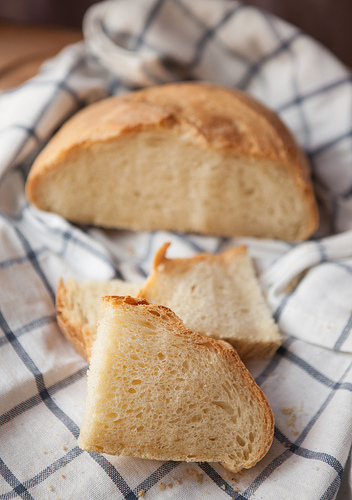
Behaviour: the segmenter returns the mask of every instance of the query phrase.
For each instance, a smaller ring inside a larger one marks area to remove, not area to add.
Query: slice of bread
[[[138,230],[165,230],[227,236],[231,237],[244,235],[287,240],[301,240],[309,237],[318,227],[318,214],[310,177],[310,167],[305,156],[280,118],[251,97],[235,90],[198,82],[185,82],[158,86],[105,99],[82,110],[69,120],[51,140],[35,161],[29,175],[26,190],[28,199],[40,209],[55,212],[74,222],[108,227]]]
[[[241,361],[236,352],[228,343],[211,339],[188,330],[177,316],[166,307],[150,304],[146,300],[127,297],[103,297],[102,302],[102,315],[88,373],[88,390],[82,425],[78,443],[81,448],[87,451],[160,460],[221,462],[228,470],[235,472],[255,465],[267,452],[272,442],[274,427],[273,413],[265,396]]]
[[[251,259],[245,246],[238,246],[219,254],[198,254],[191,258],[167,258],[165,253],[170,243],[165,243],[155,255],[153,270],[138,295],[149,302],[165,305],[174,311],[184,322],[187,327],[196,332],[218,339],[226,340],[234,346],[243,360],[253,357],[271,357],[281,344],[281,336],[260,288]]]
[[[92,346],[95,340],[96,336],[97,325],[99,318],[100,299],[106,295],[128,295],[137,296],[140,285],[116,279],[108,281],[95,281],[85,280],[79,283],[71,277],[65,285],[62,278],[58,284],[56,296],[56,309],[57,321],[61,331],[72,346],[83,358],[89,361]]]

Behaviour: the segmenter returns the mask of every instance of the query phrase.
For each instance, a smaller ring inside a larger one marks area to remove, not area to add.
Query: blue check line
[[[4,425],[18,416],[22,414],[40,404],[42,400],[38,392],[37,394],[15,406],[0,416],[0,426]],[[85,366],[76,372],[70,375],[64,379],[57,382],[47,388],[49,395],[52,396],[56,393],[68,387],[73,384],[86,375],[87,367]]]
[[[56,323],[56,314],[51,314],[53,315],[44,316],[38,319],[34,320],[27,324],[22,326],[15,330],[13,330],[14,338],[18,338],[23,335],[33,330],[47,325],[51,323]],[[9,340],[6,336],[0,338],[0,349],[4,345],[8,344]]]
[[[188,63],[187,68],[190,70],[197,66],[197,65],[201,59],[202,55],[206,45],[214,36],[219,28],[227,22],[239,11],[248,6],[243,4],[239,4],[233,8],[228,12],[226,12],[222,19],[214,26],[209,29],[208,28],[198,42],[193,60]]]
[[[320,498],[319,500],[331,500],[335,499],[335,496],[341,484],[341,479],[339,475],[336,475],[336,476],[330,485],[325,492]]]
[[[91,458],[102,468],[112,481],[118,488],[124,496],[124,500],[138,500],[138,498],[134,492],[130,488],[124,479],[114,466],[101,454],[99,453],[88,452]]]
[[[340,474],[337,474],[336,476],[331,483],[319,500],[333,500],[335,497],[337,490],[340,488],[342,479],[340,478]],[[349,458],[349,453],[348,453],[345,464],[344,465],[344,470],[345,472],[346,468]]]
[[[327,142],[325,142],[320,146],[319,146],[314,149],[307,151],[308,156],[311,157],[319,155],[330,149],[338,144],[344,140],[349,139],[351,138],[352,134],[352,129],[334,138]]]
[[[292,62],[291,75],[291,82],[292,88],[296,96],[297,103],[301,103],[299,96],[300,94],[298,87],[297,80],[297,58],[295,53],[292,49],[290,44],[287,48],[289,54]],[[307,119],[303,109],[302,105],[298,105],[298,111],[300,118],[301,124],[301,128],[303,131],[303,135],[305,142],[305,150],[310,142],[310,138],[311,134]],[[281,37],[279,32],[273,22],[271,17],[264,12],[264,17],[266,20],[267,24],[271,30],[281,44],[285,44]]]
[[[317,370],[311,365],[298,356],[291,352],[283,346],[278,349],[277,354],[283,357],[298,366],[307,373],[313,378],[322,384],[334,390],[345,390],[352,393],[352,383],[346,382],[336,382],[331,379],[327,377]]]
[[[282,455],[285,455],[285,460],[281,461],[280,464],[288,458],[293,454],[312,460],[318,460],[327,464],[335,470],[338,474],[341,480],[343,473],[343,467],[341,463],[333,456],[329,454],[310,450],[306,448],[302,447],[298,444],[298,440],[302,442],[305,437],[308,434],[304,432],[304,438],[303,438],[301,434],[296,442],[291,442],[276,426],[275,431],[275,438],[283,445],[287,448]],[[328,401],[323,403],[324,409],[332,398],[331,393],[330,393],[327,399]],[[308,423],[309,427],[312,428],[311,422]],[[314,423],[313,421],[313,425],[316,421],[315,417],[313,417]],[[272,469],[271,464],[267,467]],[[287,451],[290,456],[287,456]],[[275,466],[273,470],[276,468]]]
[[[165,476],[175,469],[180,466],[184,462],[169,461],[165,462],[159,467],[146,479],[142,482],[134,489],[134,493],[137,494],[143,489],[146,493],[150,489]]]
[[[0,263],[0,270],[3,269],[7,269],[16,265],[20,265],[23,264],[28,261],[28,257],[27,256],[23,256],[21,257],[13,258],[5,260],[1,262]],[[49,250],[45,247],[42,248],[38,250],[33,250],[33,252],[38,259],[43,253],[44,253],[48,251]]]
[[[84,233],[84,229],[75,226],[71,230],[67,229],[62,229],[57,227],[53,227],[48,224],[37,214],[32,214],[42,225],[46,229],[52,234],[60,236],[63,240],[63,246],[59,254],[64,256],[68,242],[71,241],[101,260],[109,265],[114,271],[115,275],[121,279],[123,278],[120,272],[116,266],[115,267],[112,259],[102,252],[96,249],[87,243],[81,240],[76,236],[74,234],[74,230],[78,230]]]
[[[55,294],[52,288],[43,271],[40,266],[37,256],[35,252],[30,245],[29,242],[20,229],[16,225],[12,224],[12,226],[25,251],[27,259],[31,264],[33,268],[36,272],[47,290],[50,297],[53,303],[55,303]],[[2,213],[0,211],[0,217],[8,223],[10,222],[10,218]]]
[[[0,130],[0,134],[7,133],[8,131],[12,131],[13,129],[17,129],[25,131],[28,135],[28,136],[33,138],[36,142],[40,143],[40,140],[37,135],[33,127],[28,127],[22,124],[18,123],[13,123],[15,124],[8,125]]]
[[[340,350],[344,343],[347,339],[352,329],[352,311],[345,326],[341,334],[335,343],[333,349],[338,350]]]
[[[159,11],[162,7],[164,3],[164,0],[157,0],[146,17],[146,20],[144,25],[139,35],[136,37],[134,46],[133,50],[138,50],[141,46],[143,44],[143,40],[150,26],[154,20],[157,15]]]
[[[252,64],[247,73],[242,79],[238,86],[243,89],[247,89],[251,81],[260,70],[262,66],[271,60],[275,58],[281,53],[287,50],[290,46],[293,43],[299,38],[303,36],[302,32],[298,31],[289,38],[282,43],[279,47],[270,53],[264,56],[258,61]]]
[[[55,293],[50,284],[40,265],[36,255],[29,243],[27,239],[22,232],[15,225],[14,229],[21,243],[32,266],[40,278],[50,297],[53,303],[55,303]]]
[[[4,461],[0,457],[0,473],[9,485],[13,487],[13,490],[10,492],[5,494],[7,498],[13,498],[13,492],[17,496],[21,497],[24,500],[35,500],[30,494],[25,486],[18,479],[7,466]],[[3,494],[0,498],[4,498]]]
[[[271,359],[267,365],[264,369],[255,379],[257,385],[262,386],[265,381],[275,370],[280,363],[282,359],[282,356],[279,356],[277,352]],[[294,341],[293,337],[289,337],[291,338],[286,339],[285,343],[287,347],[293,343]]]
[[[234,490],[228,482],[224,480],[222,476],[216,472],[216,471],[209,463],[205,462],[199,462],[198,465],[207,475],[223,492],[228,494],[232,499],[245,500],[249,497],[244,496],[240,493]]]
[[[36,486],[49,478],[52,474],[56,472],[65,466],[83,453],[83,450],[77,446],[72,449],[63,456],[58,459],[41,471],[35,476],[27,480],[22,483],[23,488],[27,490]],[[10,492],[0,495],[0,500],[8,500],[14,496],[13,494],[17,493],[15,488]]]
[[[346,77],[340,79],[336,81],[322,86],[314,90],[297,96],[293,99],[288,102],[281,105],[276,108],[276,112],[280,114],[295,105],[303,103],[302,102],[318,96],[342,86],[347,85],[352,85],[352,77]]]

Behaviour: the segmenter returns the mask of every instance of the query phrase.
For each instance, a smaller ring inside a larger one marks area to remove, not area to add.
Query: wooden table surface
[[[0,90],[4,90],[15,87],[36,74],[41,64],[47,59],[56,55],[65,46],[78,41],[82,39],[82,35],[81,30],[52,27],[48,27],[7,23],[0,21]]]

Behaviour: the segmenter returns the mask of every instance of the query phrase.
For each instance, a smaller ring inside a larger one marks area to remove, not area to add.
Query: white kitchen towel
[[[0,499],[139,499],[229,499],[352,499],[350,452],[352,436],[352,83],[350,71],[319,44],[294,27],[258,9],[233,0],[118,0],[99,3],[90,8],[84,20],[85,41],[68,47],[42,67],[38,75],[17,88],[0,93]],[[228,474],[219,464],[161,462],[83,452],[77,445],[85,398],[87,365],[62,337],[55,320],[55,292],[59,277],[106,279],[115,277],[142,282],[149,273],[155,251],[166,241],[171,241],[170,256],[185,256],[204,251],[217,252],[239,243],[246,243],[255,263],[263,290],[285,340],[272,360],[251,362],[248,367],[270,401],[276,420],[274,443],[266,456],[256,467],[238,474]],[[175,80],[206,80],[247,91],[277,112],[290,128],[311,161],[321,217],[320,229],[311,240],[298,244],[249,238],[227,239],[160,232],[133,232],[74,226],[55,214],[41,212],[27,204],[24,188],[28,171],[35,156],[58,128],[70,115],[89,103],[108,95]]]

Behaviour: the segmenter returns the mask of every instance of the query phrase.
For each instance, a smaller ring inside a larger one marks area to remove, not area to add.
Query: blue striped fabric
[[[84,21],[85,42],[72,45],[44,65],[38,75],[19,87],[0,94],[0,499],[22,498],[101,499],[175,498],[180,499],[352,499],[350,454],[352,435],[352,86],[351,72],[322,47],[299,30],[256,8],[232,0],[121,0],[98,3],[89,10]],[[77,445],[86,389],[86,364],[70,347],[59,332],[55,316],[55,293],[59,277],[143,280],[150,271],[155,251],[168,239],[175,255],[193,255],[200,251],[217,252],[239,243],[247,244],[271,310],[283,334],[285,342],[270,361],[253,361],[247,366],[267,396],[274,412],[276,422],[274,443],[266,457],[253,468],[236,475],[227,473],[218,463],[161,462],[83,452]],[[75,226],[53,214],[40,212],[27,204],[24,192],[25,180],[34,158],[66,118],[88,104],[106,96],[149,85],[184,80],[208,80],[247,91],[276,111],[285,121],[311,160],[315,187],[321,207],[321,227],[313,239],[301,244],[243,238],[235,240],[160,232],[138,233]]]

